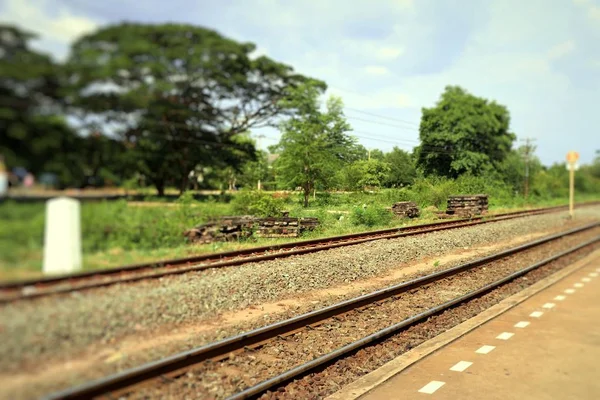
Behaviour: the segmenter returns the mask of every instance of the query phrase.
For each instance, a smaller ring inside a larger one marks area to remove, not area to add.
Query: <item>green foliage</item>
[[[199,165],[218,168],[232,167],[237,173],[244,159],[254,156],[254,146],[252,142],[235,140],[239,135],[253,127],[265,125],[285,111],[280,100],[288,88],[302,83],[306,78],[293,72],[292,68],[263,56],[255,59],[250,56],[257,46],[251,43],[239,43],[208,29],[185,24],[149,24],[124,23],[106,27],[83,37],[74,44],[66,69],[70,85],[70,100],[78,110],[100,117],[125,123],[127,127],[121,134],[130,149],[129,156],[163,195],[167,183],[172,182],[182,191],[188,189],[189,173]],[[99,83],[114,86],[120,90],[110,92],[93,90]]]
[[[307,208],[310,194],[318,186],[323,189],[330,187],[337,171],[348,157],[349,150],[355,143],[346,133],[350,128],[343,115],[341,100],[333,97],[327,101],[327,112],[321,113],[318,98],[323,89],[318,83],[308,83],[289,91],[284,103],[286,108],[294,109],[296,113],[293,117],[281,124],[282,136],[280,141],[274,150],[279,151],[280,156],[274,164],[279,178],[287,188],[301,187],[304,195],[303,204]]]
[[[372,206],[370,205],[366,207],[356,207],[352,210],[351,217],[351,222],[355,225],[359,225],[368,227],[381,226],[387,225],[391,222],[394,217],[391,212],[382,207]]]
[[[285,203],[283,199],[274,197],[270,194],[262,191],[242,191],[236,195],[232,202],[233,209],[237,214],[259,216],[279,216],[285,208]]]
[[[467,173],[474,175],[485,173],[498,166],[506,157],[515,138],[514,134],[509,132],[510,115],[506,107],[472,95],[460,87],[448,86],[435,107],[428,109],[423,107],[420,128],[421,145],[417,149],[417,163],[427,176],[431,174],[455,178],[462,174]]]
[[[394,147],[392,151],[384,155],[384,161],[388,164],[390,169],[384,183],[386,187],[400,187],[409,185],[413,183],[417,176],[415,165],[414,161],[409,153],[396,147]]]
[[[344,168],[340,173],[341,177],[341,181],[345,188],[352,190],[362,190],[366,188],[381,188],[388,177],[391,169],[388,163],[378,159],[372,159],[368,160],[360,160],[353,163]]]

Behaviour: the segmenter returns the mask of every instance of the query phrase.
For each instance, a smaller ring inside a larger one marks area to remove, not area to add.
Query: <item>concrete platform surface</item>
[[[360,397],[365,400],[386,399],[520,399],[600,399],[600,258],[596,258],[580,269],[551,286],[534,295],[515,307],[491,320],[462,337],[417,362]]]

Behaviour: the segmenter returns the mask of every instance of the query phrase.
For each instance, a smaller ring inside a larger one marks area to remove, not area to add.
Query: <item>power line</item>
[[[413,122],[412,122],[396,118],[385,116],[370,112],[360,110],[355,108],[349,107],[343,107],[346,109],[363,114],[372,116],[384,119],[398,122],[417,127],[420,125]]]

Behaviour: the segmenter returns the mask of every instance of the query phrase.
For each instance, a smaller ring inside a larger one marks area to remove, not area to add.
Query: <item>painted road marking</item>
[[[554,299],[554,300],[561,301],[567,298],[565,297],[567,296],[561,295],[557,295]]]
[[[543,314],[543,312],[539,311],[534,311],[536,312],[532,312],[529,316],[531,317],[538,318],[542,316]]]
[[[485,345],[476,350],[476,353],[481,354],[487,354],[491,352],[491,351],[495,349],[495,346],[487,345]]]
[[[584,286],[584,284],[582,283],[576,283],[575,282],[574,287],[580,288]]]
[[[504,332],[502,333],[496,337],[496,339],[505,340],[507,340],[511,338],[514,334],[515,333],[506,332]]]
[[[591,277],[597,277],[598,275],[598,273],[594,272],[593,272],[588,275]]]
[[[514,325],[514,327],[519,328],[523,328],[527,327],[530,323],[531,322],[525,321],[521,321]]]
[[[550,309],[554,307],[556,305],[553,303],[546,303],[541,307],[548,309]]]
[[[472,362],[464,361],[460,361],[452,367],[450,369],[451,371],[462,372],[464,371],[473,364]]]
[[[575,293],[576,290],[574,289],[566,289],[564,292],[568,294],[572,294]]]
[[[437,381],[432,381],[426,385],[419,390],[420,393],[432,394],[440,388],[445,384],[445,382]]]
[[[591,280],[590,278],[586,277],[585,277],[580,280],[583,282],[590,282]]]

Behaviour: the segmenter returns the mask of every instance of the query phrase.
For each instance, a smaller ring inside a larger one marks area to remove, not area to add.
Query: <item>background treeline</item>
[[[301,190],[301,201],[306,207],[317,191],[373,191],[383,188],[405,188],[415,194],[424,190],[447,193],[454,179],[473,176],[490,187],[476,188],[506,198],[524,196],[526,163],[528,159],[530,196],[545,198],[565,197],[567,172],[562,162],[547,168],[540,163],[531,144],[518,147],[515,134],[510,130],[510,115],[507,107],[471,94],[459,87],[448,86],[436,104],[423,110],[419,131],[420,145],[409,152],[395,146],[391,151],[363,148],[352,135],[352,128],[345,118],[343,100],[333,96],[321,102],[327,83],[296,73],[293,68],[264,56],[254,57],[255,44],[235,42],[210,29],[188,25],[125,23],[104,27],[75,41],[66,60],[60,64],[29,46],[36,36],[15,26],[0,25],[0,152],[9,168],[23,167],[38,177],[48,173],[57,177],[56,187],[80,187],[87,184],[119,186],[129,188],[154,187],[160,196],[169,186],[181,192],[191,189],[255,189],[259,181],[265,190]],[[600,192],[600,157],[590,165],[583,165],[577,174],[577,190],[586,193]],[[277,127],[282,139],[267,152],[258,150],[252,131],[265,126]]]

